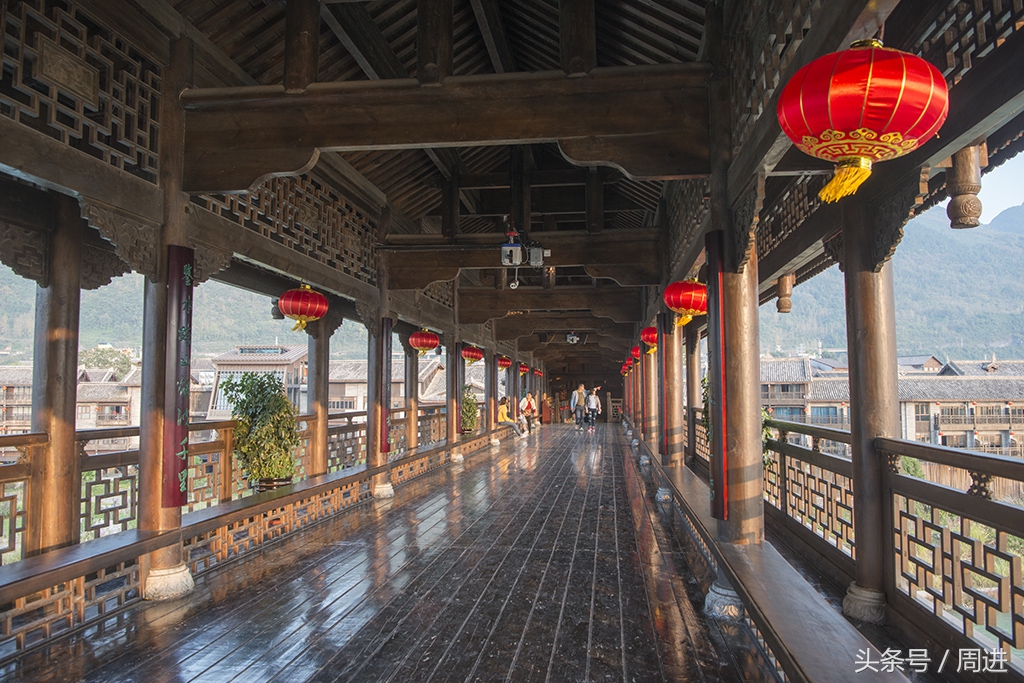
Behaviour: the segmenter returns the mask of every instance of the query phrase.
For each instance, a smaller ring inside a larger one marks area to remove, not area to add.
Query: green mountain
[[[943,208],[935,207],[906,225],[904,237],[893,258],[898,353],[903,354],[934,354],[939,356],[979,358],[996,353],[997,357],[1024,358],[1024,206],[1014,206],[999,214],[990,224],[967,230],[951,230]],[[834,267],[794,289],[792,314],[777,314],[774,301],[760,308],[762,351],[785,354],[822,349],[846,349],[845,310],[843,274]]]
[[[193,324],[193,348],[196,355],[212,355],[226,351],[239,344],[306,344],[306,334],[292,331],[293,321],[272,319],[270,298],[211,281],[196,288]],[[143,277],[135,273],[116,278],[102,289],[82,292],[80,320],[80,347],[86,349],[108,342],[115,347],[142,349]],[[0,359],[21,360],[31,357],[36,286],[0,264],[0,298],[4,303],[0,310],[0,350],[10,349],[11,354]],[[360,323],[348,322],[332,337],[332,356],[338,358],[364,358],[366,353],[366,330]]]

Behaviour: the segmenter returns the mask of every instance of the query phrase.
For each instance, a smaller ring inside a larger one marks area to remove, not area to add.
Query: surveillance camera
[[[509,283],[509,288],[515,290],[513,289],[517,289],[519,285],[519,281],[518,280],[514,280]]]

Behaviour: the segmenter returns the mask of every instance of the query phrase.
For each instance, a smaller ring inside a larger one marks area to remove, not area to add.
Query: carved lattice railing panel
[[[7,4],[0,13],[0,35],[3,39],[2,72],[0,79],[0,114],[150,183],[157,183],[158,153],[160,66],[126,38],[106,28],[101,21],[84,13],[72,2],[52,0],[26,0]]]
[[[708,180],[693,180],[675,181],[666,183],[664,193],[667,225],[669,236],[669,252],[671,260],[668,271],[674,272],[687,251],[699,234],[701,226],[708,212],[709,204],[707,198]]]

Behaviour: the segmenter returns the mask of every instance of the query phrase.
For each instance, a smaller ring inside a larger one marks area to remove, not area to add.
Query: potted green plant
[[[471,433],[477,428],[478,422],[478,408],[475,395],[470,385],[464,385],[461,400],[461,405],[462,433]]]
[[[273,374],[248,372],[225,378],[221,383],[221,389],[232,406],[233,417],[237,422],[234,434],[234,450],[242,470],[250,482],[256,482],[257,491],[265,491],[291,483],[296,470],[294,451],[300,441],[296,428],[296,410],[286,395],[282,380]]]

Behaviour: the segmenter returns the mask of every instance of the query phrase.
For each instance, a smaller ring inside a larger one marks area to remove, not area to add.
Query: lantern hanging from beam
[[[641,350],[639,345],[637,345],[631,348],[631,355],[633,359],[638,360],[641,358]]]
[[[293,331],[305,329],[307,323],[321,319],[328,311],[328,301],[326,297],[318,292],[313,291],[308,285],[303,284],[298,288],[289,290],[282,294],[278,300],[278,308],[283,315],[296,321]]]
[[[519,373],[521,376],[526,374],[530,369],[528,365],[524,363],[520,363],[519,368]]]
[[[679,327],[688,324],[693,317],[706,314],[708,298],[707,286],[693,279],[682,281],[677,281],[670,284],[664,289],[663,298],[666,307],[676,313],[675,325]]]
[[[502,356],[497,359],[497,365],[499,369],[504,370],[510,368],[512,364],[512,360],[506,356]]]
[[[877,39],[854,42],[850,49],[825,55],[802,67],[785,86],[778,100],[777,116],[783,131],[802,152],[837,164],[835,176],[818,194],[823,201],[832,202],[854,193],[869,176],[873,163],[893,159],[913,151],[937,133],[948,113],[948,88],[941,72],[928,62],[915,55],[884,47]]]
[[[483,359],[484,355],[483,351],[477,347],[473,346],[465,346],[461,352],[462,358],[467,361],[471,365]]]
[[[409,343],[411,347],[419,351],[420,356],[424,356],[427,352],[437,348],[440,344],[440,340],[438,335],[425,329],[410,335]]]
[[[630,370],[631,366],[629,363],[624,362],[621,368],[620,373],[622,376],[626,376]]]
[[[648,326],[643,329],[641,333],[641,341],[650,347],[647,352],[648,354],[652,354],[657,351],[658,337],[658,331],[656,327],[652,326]]]

